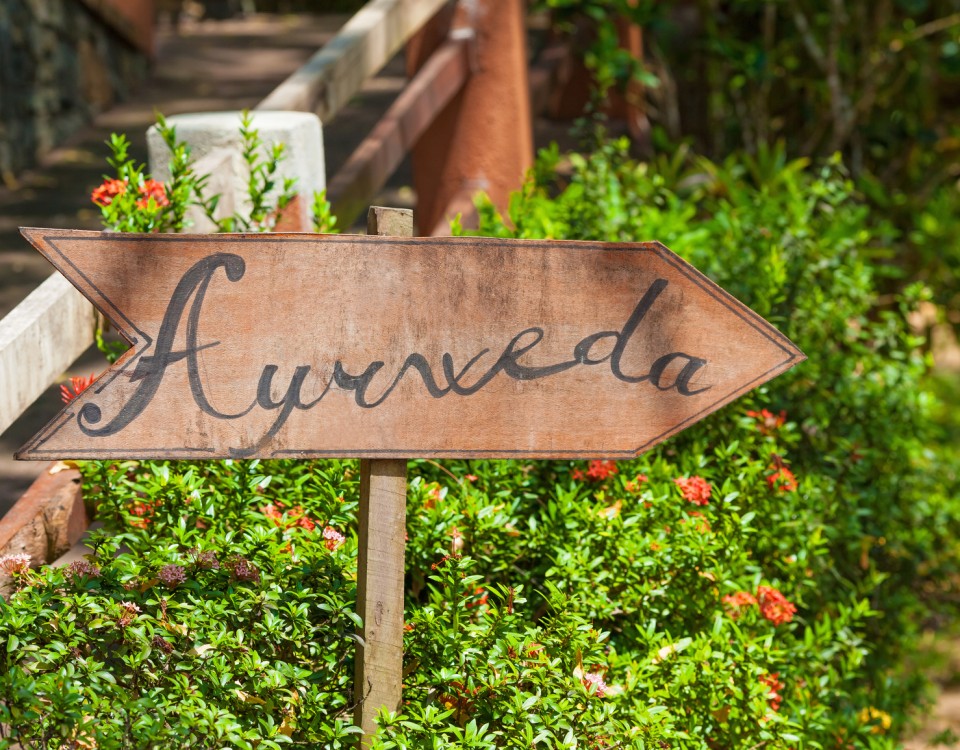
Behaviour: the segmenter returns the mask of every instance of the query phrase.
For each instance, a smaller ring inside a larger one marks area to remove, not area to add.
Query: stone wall
[[[147,71],[147,56],[106,22],[103,17],[78,0],[0,0],[0,175],[5,181],[36,162],[38,158],[75,131],[97,113],[126,96]]]

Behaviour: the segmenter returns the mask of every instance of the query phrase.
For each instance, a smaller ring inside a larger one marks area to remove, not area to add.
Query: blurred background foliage
[[[889,293],[919,279],[932,287],[939,319],[960,327],[960,235],[958,179],[960,175],[960,119],[956,106],[960,96],[960,3],[955,0],[680,0],[666,3],[649,0],[538,0],[537,7],[550,13],[555,33],[571,38],[599,86],[587,112],[602,111],[611,94],[641,84],[643,97],[632,96],[650,124],[650,138],[635,145],[641,156],[671,150],[684,143],[692,152],[719,162],[738,152],[754,157],[759,167],[779,168],[769,157],[818,161],[840,154],[857,188],[873,208],[871,221],[889,237],[885,288]],[[642,29],[642,61],[622,47],[622,28],[625,21]]]

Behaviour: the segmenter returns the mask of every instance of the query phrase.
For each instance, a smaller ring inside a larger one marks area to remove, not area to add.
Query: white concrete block
[[[248,170],[242,158],[241,112],[213,112],[177,115],[167,118],[168,123],[175,127],[178,139],[188,144],[198,173],[211,175],[206,192],[207,196],[220,192],[221,198],[217,213],[218,217],[228,216],[235,210],[241,214],[248,210]],[[279,164],[276,184],[281,185],[284,178],[295,178],[299,199],[292,208],[296,215],[290,217],[302,231],[308,231],[311,225],[310,208],[314,192],[324,189],[326,184],[321,121],[312,113],[282,111],[254,111],[252,127],[260,132],[265,157],[273,144],[285,143],[285,157]],[[165,182],[170,180],[169,151],[156,127],[152,126],[147,133],[150,172],[153,178]],[[190,217],[194,223],[189,232],[210,232],[215,227],[198,211],[192,211]]]

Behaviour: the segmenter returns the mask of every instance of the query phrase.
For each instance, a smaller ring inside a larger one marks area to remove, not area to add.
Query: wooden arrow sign
[[[804,359],[804,355],[777,330],[658,243],[626,244],[474,238],[385,238],[288,234],[254,235],[140,235],[26,228],[22,233],[121,331],[133,347],[17,454],[19,458],[432,457],[622,458],[635,456]]]

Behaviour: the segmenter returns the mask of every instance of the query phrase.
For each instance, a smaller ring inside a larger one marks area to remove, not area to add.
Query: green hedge
[[[506,220],[484,205],[480,232],[497,236],[661,240],[775,324],[808,354],[809,360],[634,462],[412,461],[408,507],[406,651],[403,713],[384,719],[377,748],[612,747],[661,748],[894,748],[924,685],[905,665],[924,619],[946,607],[957,570],[956,470],[930,449],[932,396],[922,387],[927,364],[896,307],[877,308],[874,263],[887,239],[873,236],[870,218],[837,163],[816,169],[776,158],[712,163],[632,163],[613,142],[588,155],[543,154]],[[85,487],[107,525],[94,558],[72,569],[17,573],[20,590],[0,607],[0,637],[8,639],[0,685],[0,721],[24,747],[345,747],[350,741],[357,467],[351,462],[255,462],[83,463]],[[899,304],[909,309],[924,293],[913,288]]]

